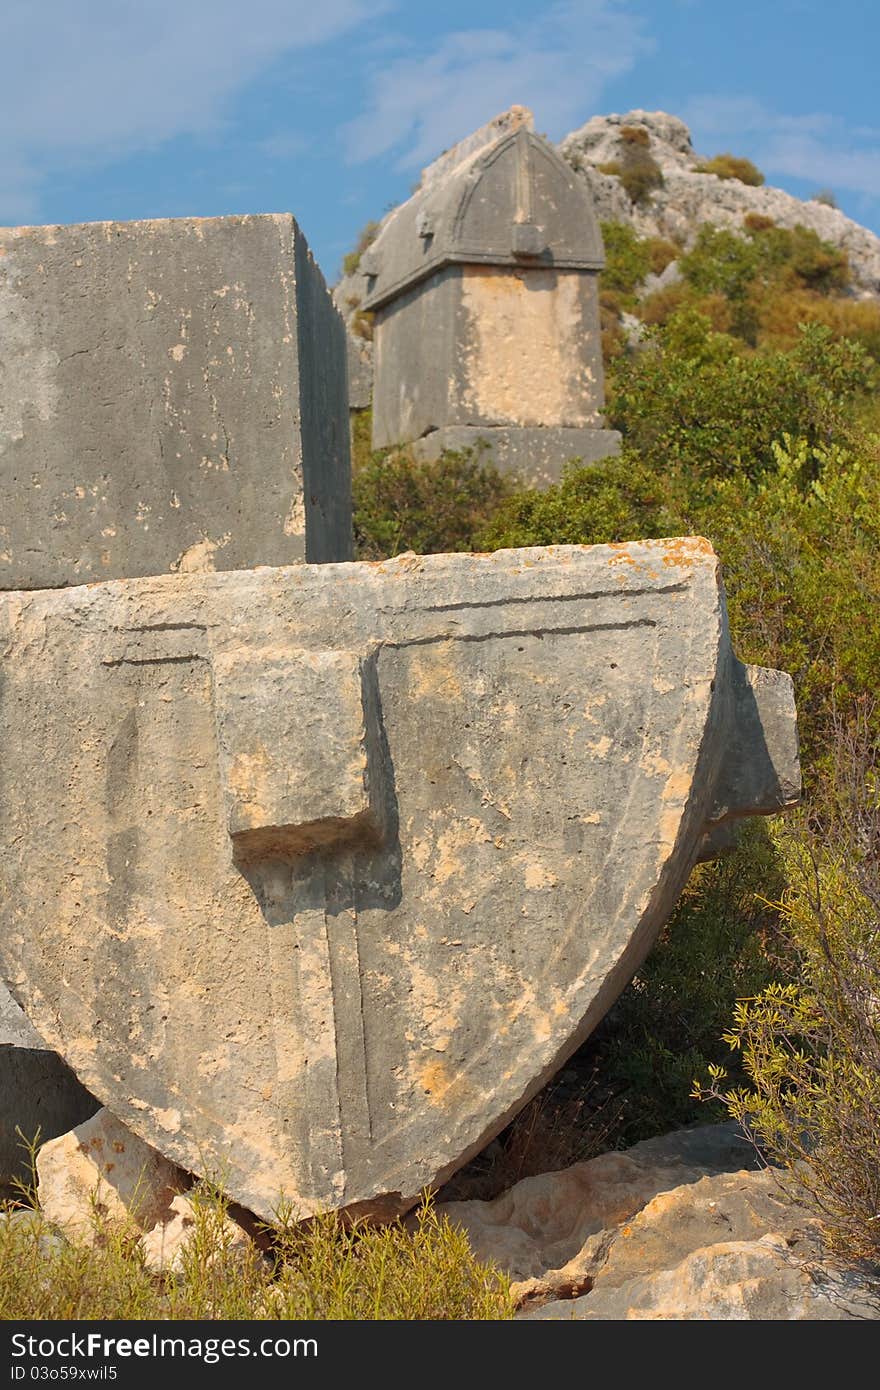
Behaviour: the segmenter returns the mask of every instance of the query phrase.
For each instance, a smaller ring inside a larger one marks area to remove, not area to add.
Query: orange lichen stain
[[[424,1093],[437,1103],[443,1104],[446,1100],[454,1101],[461,1096],[464,1086],[464,1080],[462,1076],[455,1073],[443,1059],[433,1059],[419,1066],[417,1073],[419,1083]]]
[[[715,552],[710,542],[705,538],[698,536],[671,539],[661,542],[664,549],[663,565],[686,568],[695,564],[701,559],[715,558]]]
[[[609,558],[609,564],[624,563],[631,565],[635,565],[637,563],[632,551],[630,543],[618,542],[608,544],[608,549],[612,552]]]
[[[684,800],[690,792],[692,781],[691,775],[687,769],[679,769],[669,776],[662,792],[662,800],[666,802]]]

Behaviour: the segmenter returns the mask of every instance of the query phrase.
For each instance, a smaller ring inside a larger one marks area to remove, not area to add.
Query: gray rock
[[[190,1184],[190,1177],[127,1129],[107,1109],[100,1109],[85,1122],[43,1145],[37,1159],[39,1205],[46,1220],[66,1235],[89,1244],[100,1242],[110,1227],[138,1235],[174,1218],[173,1198]]]
[[[422,458],[482,437],[492,461],[502,469],[516,468],[529,483],[554,481],[572,455],[591,461],[617,451],[620,436],[602,428],[603,384],[597,281],[605,256],[589,193],[547,141],[534,133],[530,113],[517,107],[442,156],[424,175],[419,191],[389,215],[358,268],[368,279],[363,306],[374,313],[373,445],[377,448],[413,442]]]
[[[739,181],[696,172],[701,159],[693,149],[690,131],[684,122],[668,113],[634,110],[622,115],[596,116],[559,143],[559,154],[580,174],[594,199],[599,219],[630,222],[641,236],[656,235],[691,244],[703,222],[739,230],[748,212],[764,215],[783,227],[806,226],[823,239],[847,252],[857,291],[869,297],[880,293],[880,238],[838,210],[813,201],[804,201],[773,186],[749,186]],[[633,206],[616,176],[600,173],[597,166],[620,158],[619,132],[622,125],[642,127],[648,134],[651,154],[664,174],[665,186],[653,192],[649,204]]]
[[[344,330],[294,218],[284,215],[0,230],[0,481],[5,502],[0,527],[0,589],[36,589],[144,574],[348,558],[352,549]],[[60,1058],[54,1057],[0,981],[0,1186],[26,1174],[16,1128],[51,1139],[88,1117],[98,1106]]]
[[[0,230],[0,479],[5,503],[0,525],[0,589],[47,588],[129,576],[348,558],[351,552],[345,332],[301,233],[291,215],[273,215]]]
[[[231,1197],[267,1218],[284,1192],[302,1216],[326,1206],[385,1214],[406,1208],[425,1184],[438,1184],[490,1140],[586,1037],[643,961],[709,834],[738,816],[777,811],[798,796],[797,742],[790,682],[742,667],[731,654],[717,560],[705,540],[686,540],[414,558],[373,565],[303,566],[235,573],[165,575],[57,591],[0,595],[4,813],[0,827],[0,970],[49,1044],[128,1128],[185,1170],[224,1172]]]

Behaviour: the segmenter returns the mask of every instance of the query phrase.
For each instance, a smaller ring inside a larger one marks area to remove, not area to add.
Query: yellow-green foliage
[[[445,1320],[504,1319],[513,1316],[508,1282],[497,1270],[475,1260],[464,1234],[425,1204],[408,1227],[398,1222],[378,1229],[361,1224],[346,1227],[330,1214],[300,1227],[282,1212],[265,1254],[254,1245],[244,1251],[231,1247],[224,1215],[226,1204],[215,1186],[208,1183],[195,1190],[195,1232],[179,1272],[154,1275],[145,1266],[137,1241],[107,1227],[99,1228],[97,1244],[62,1240],[35,1211],[0,1218],[0,1319],[196,1319]]]
[[[836,797],[838,729],[863,721],[872,738],[880,737],[880,706],[870,704],[880,668],[880,399],[877,359],[871,357],[874,305],[840,297],[846,260],[812,236],[759,224],[742,236],[710,230],[698,238],[685,282],[669,290],[664,325],[649,330],[637,351],[625,351],[619,326],[622,310],[633,303],[650,256],[646,244],[627,230],[606,232],[611,280],[602,290],[603,329],[615,352],[608,372],[609,421],[624,434],[622,454],[589,467],[570,467],[557,487],[480,496],[480,516],[456,512],[448,538],[439,523],[430,533],[433,548],[450,548],[468,535],[474,548],[613,541],[690,533],[708,536],[722,560],[734,648],[743,659],[789,671],[794,678],[807,797],[826,816]],[[605,1115],[625,1107],[608,1139],[635,1139],[701,1116],[690,1079],[726,1061],[729,1049],[723,1040],[738,997],[760,998],[771,983],[799,1007],[814,988],[815,973],[805,975],[781,910],[766,902],[783,897],[787,863],[761,824],[748,831],[734,859],[698,869],[660,941],[591,1044],[602,1087],[593,1104]],[[371,531],[395,536],[402,477],[382,494],[364,474],[363,512],[376,505]],[[834,323],[810,322],[790,341],[780,315],[787,294],[796,312],[841,315]],[[873,1092],[859,1092],[857,1071],[838,1073],[853,1105],[852,1125],[861,1125]],[[747,1083],[742,1047],[729,1063],[733,1088]],[[843,889],[834,913],[852,914],[852,897]],[[741,332],[749,312],[757,348]],[[439,503],[444,487],[441,468],[433,481]],[[826,891],[836,894],[838,880],[826,872]],[[764,335],[779,336],[779,348],[760,342]],[[865,346],[851,340],[854,322]]]
[[[784,1170],[794,1192],[823,1218],[831,1245],[841,1256],[880,1263],[880,864],[880,770],[876,745],[862,744],[860,797],[846,824],[811,831],[808,827],[781,837],[788,884],[778,909],[789,948],[798,961],[795,978],[740,1000],[725,1037],[748,1081],[730,1088],[725,1066],[711,1066],[708,1085],[695,1084],[694,1095],[719,1099]]]
[[[695,172],[714,175],[722,179],[734,179],[751,186],[762,186],[765,181],[764,176],[750,160],[735,156],[728,152],[714,156],[711,160],[698,165]]]
[[[605,264],[600,281],[602,289],[630,296],[652,268],[648,241],[639,237],[629,224],[606,220],[600,224],[605,253]]]

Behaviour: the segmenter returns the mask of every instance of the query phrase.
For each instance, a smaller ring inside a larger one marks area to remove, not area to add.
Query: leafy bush
[[[880,1265],[880,862],[880,761],[876,744],[863,737],[852,760],[853,742],[838,744],[838,764],[855,773],[857,798],[849,805],[847,818],[782,836],[788,885],[779,904],[784,931],[798,967],[793,981],[772,983],[759,993],[740,999],[725,1037],[746,1075],[746,1083],[729,1087],[726,1069],[718,1063],[711,1068],[709,1085],[695,1085],[693,1095],[718,1099],[786,1172],[790,1187],[823,1218],[832,1248],[847,1259],[864,1259]]]
[[[716,155],[711,159],[696,166],[696,172],[714,175],[721,179],[734,179],[750,186],[762,186],[766,178],[749,159],[735,156],[728,152]]]
[[[679,254],[679,248],[672,242],[660,237],[640,238],[630,224],[607,220],[600,223],[605,252],[606,264],[600,278],[602,290],[611,291],[626,297],[628,307],[632,306],[634,293],[649,273],[660,274]]]
[[[744,825],[739,847],[730,857],[698,866],[660,939],[605,1021],[594,1049],[595,1062],[606,1086],[623,1108],[616,1135],[618,1142],[632,1143],[708,1117],[698,1098],[692,1094],[693,1077],[724,1061],[728,1050],[723,1037],[738,999],[769,986],[780,975],[776,913],[764,899],[783,888],[778,855],[763,822]]]
[[[618,177],[632,203],[638,205],[649,203],[653,192],[664,185],[665,181],[661,168],[650,153],[650,138],[645,128],[623,126],[619,134],[620,153],[618,158],[598,166],[600,172]]]
[[[829,330],[819,324],[803,329],[793,349],[749,354],[733,336],[714,331],[705,315],[686,309],[673,316],[665,328],[649,330],[644,351],[617,361],[609,378],[609,420],[646,464],[659,472],[687,468],[698,492],[700,480],[743,474],[754,478],[775,465],[772,446],[784,433],[820,445],[846,436],[858,402],[875,388],[876,371],[862,348],[846,342],[835,343]]]
[[[360,559],[382,559],[410,550],[425,553],[474,550],[477,534],[508,492],[512,490],[513,480],[481,460],[477,450],[445,451],[436,462],[418,462],[407,449],[371,452],[359,458],[356,436],[353,500],[356,553]],[[359,428],[362,433],[368,426],[369,412],[363,412]]]
[[[602,288],[630,296],[651,270],[651,256],[647,241],[639,238],[630,224],[613,221],[602,221],[601,227],[606,263],[600,279]]]

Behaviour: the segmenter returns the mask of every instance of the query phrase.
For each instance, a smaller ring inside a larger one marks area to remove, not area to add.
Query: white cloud
[[[0,25],[5,56],[0,94],[0,220],[17,220],[37,207],[40,180],[73,161],[105,161],[155,145],[175,136],[219,129],[227,105],[234,93],[285,52],[320,44],[389,8],[383,0],[246,0],[100,0],[6,0]]]
[[[642,23],[622,0],[574,0],[556,4],[531,20],[506,27],[463,30],[445,35],[428,51],[414,53],[410,44],[399,56],[380,58],[370,74],[368,107],[342,130],[349,162],[359,162],[395,152],[399,169],[414,169],[515,102],[533,107],[538,127],[557,137],[594,112],[607,83],[631,69],[637,57],[651,46]]]
[[[774,112],[752,97],[703,97],[690,102],[686,114],[696,145],[703,146],[712,137],[716,145],[753,158],[765,173],[794,177],[842,191],[856,192],[873,197],[880,197],[880,131],[864,127],[848,128],[841,118],[826,112],[813,112],[795,116]]]

